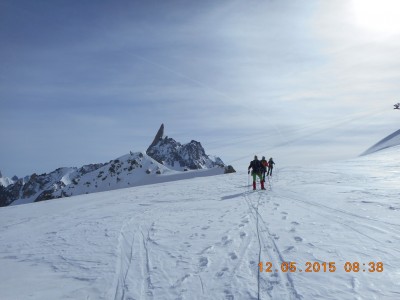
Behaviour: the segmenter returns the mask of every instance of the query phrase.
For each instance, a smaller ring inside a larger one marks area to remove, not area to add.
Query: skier
[[[262,174],[262,179],[264,183],[265,181],[265,175],[267,170],[268,164],[268,163],[265,158],[265,156],[263,156],[261,161],[262,167],[263,165]]]
[[[267,176],[272,176],[273,165],[275,164],[272,157],[271,157],[268,162],[268,167]]]
[[[264,183],[262,179],[262,173],[263,167],[261,163],[258,159],[257,156],[254,156],[254,160],[250,162],[250,164],[248,168],[248,174],[250,174],[250,169],[252,169],[253,183],[253,190],[256,190],[256,177],[258,176],[260,180],[261,188],[263,190],[265,190],[264,185]]]

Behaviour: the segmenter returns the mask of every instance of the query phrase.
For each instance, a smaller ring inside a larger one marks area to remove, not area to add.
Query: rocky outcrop
[[[225,168],[225,165],[220,158],[207,155],[200,142],[193,140],[186,144],[182,144],[171,138],[164,136],[164,125],[162,124],[149,148],[147,149],[146,153],[158,162],[175,170],[192,170],[205,169],[217,167]]]
[[[0,186],[0,207],[9,205],[11,203],[15,200],[20,198],[21,191],[24,185],[22,179],[21,179],[16,182],[6,187]]]
[[[146,153],[152,148],[163,138],[164,132],[164,124],[161,124],[161,125],[153,141],[146,151]]]
[[[93,164],[77,168],[59,168],[49,174],[45,173],[38,176],[36,173],[17,180],[8,186],[0,190],[0,206],[6,206],[19,199],[31,199],[33,202],[52,199],[60,197],[59,193],[66,185],[87,173],[95,170],[105,164]]]
[[[232,167],[234,166],[229,165],[225,167],[224,172],[226,174],[230,173],[234,173],[236,172],[234,168]]]

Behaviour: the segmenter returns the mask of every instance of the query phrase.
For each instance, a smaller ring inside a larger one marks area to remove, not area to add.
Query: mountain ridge
[[[193,140],[189,143],[183,145],[171,138],[164,137],[164,125],[162,124],[148,150],[149,154],[142,152],[129,153],[106,163],[87,164],[81,167],[62,167],[51,172],[38,175],[34,173],[29,176],[12,181],[7,185],[0,185],[0,207],[4,206],[29,203],[60,198],[130,187],[172,180],[179,180],[183,178],[179,173],[191,171],[193,176],[201,176],[221,174],[235,172],[232,166],[226,166],[220,158],[207,155],[200,143]],[[150,151],[155,149],[158,151]]]
[[[359,155],[362,156],[367,155],[391,147],[400,145],[400,129],[390,134],[376,143],[361,154]]]

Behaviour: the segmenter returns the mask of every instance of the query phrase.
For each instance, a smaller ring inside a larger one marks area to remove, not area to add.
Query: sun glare
[[[400,0],[353,0],[355,19],[357,25],[367,30],[372,31],[377,33],[390,34],[400,34]]]

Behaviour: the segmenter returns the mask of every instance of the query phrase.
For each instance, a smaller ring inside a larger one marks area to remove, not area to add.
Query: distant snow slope
[[[399,146],[344,162],[299,169],[276,169],[266,191],[253,191],[249,189],[249,178],[246,172],[176,181],[66,198],[25,205],[0,208],[0,298],[4,300],[27,299],[263,299],[398,299],[400,294],[400,202],[399,198],[400,150]],[[283,272],[285,265],[281,262],[293,262],[291,267],[294,272]],[[259,273],[259,262],[263,263],[263,272]]]
[[[391,134],[380,141],[371,147],[361,154],[361,155],[365,155],[373,153],[380,150],[395,146],[400,145],[400,130],[397,130],[397,131]]]

